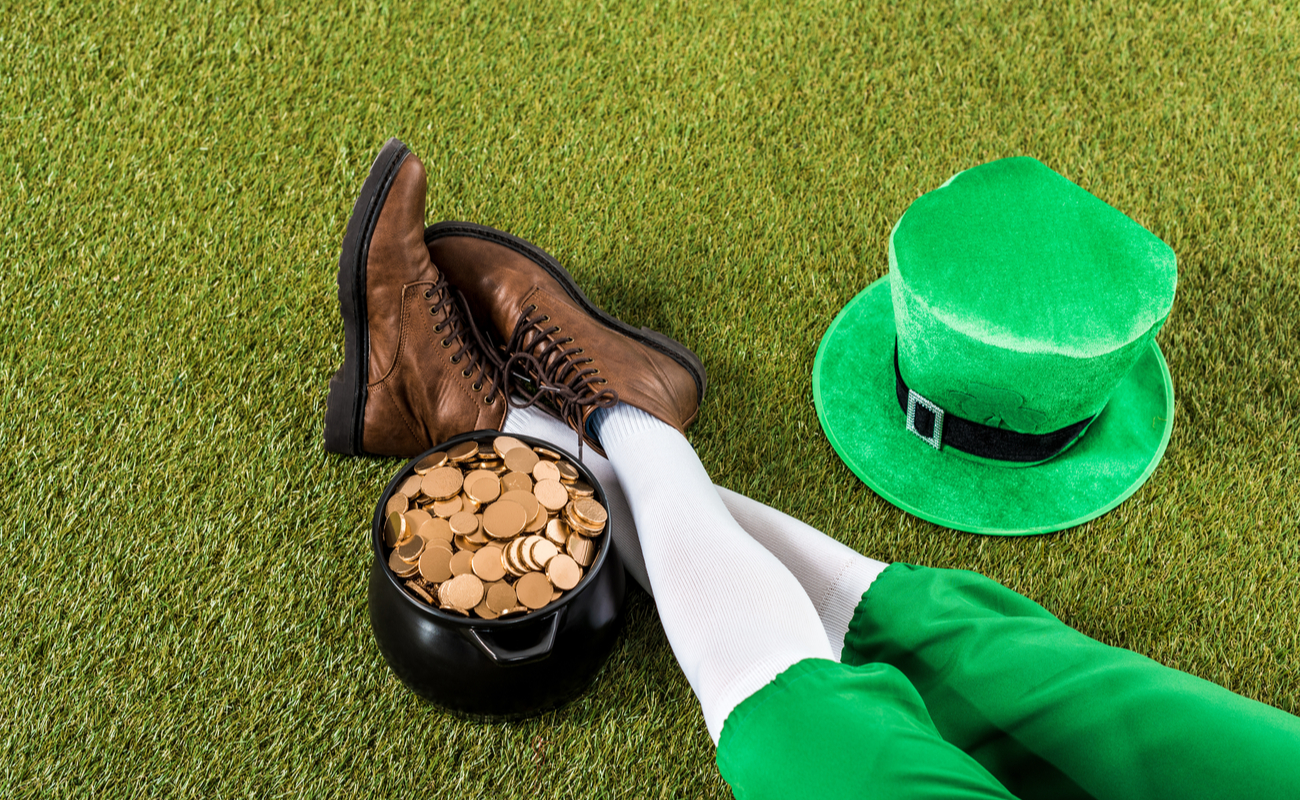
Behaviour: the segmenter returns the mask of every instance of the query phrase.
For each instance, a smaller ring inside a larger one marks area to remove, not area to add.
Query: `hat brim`
[[[992,535],[1022,535],[1054,532],[1078,525],[1106,513],[1134,493],[1150,477],[1167,447],[1173,424],[1173,387],[1167,364],[1154,339],[1115,390],[1108,403],[1081,438],[1058,457],[1031,467],[1005,467],[977,462],[938,450],[904,428],[905,416],[896,399],[893,360],[895,325],[888,275],[865,288],[838,313],[820,343],[813,367],[813,397],[819,420],[834,450],[861,480],[888,502],[922,519],[957,530]]]

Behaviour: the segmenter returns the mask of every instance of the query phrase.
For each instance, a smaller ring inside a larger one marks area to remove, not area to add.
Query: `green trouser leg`
[[[860,798],[885,798],[903,800],[1008,800],[1013,797],[976,761],[940,737],[915,689],[897,669],[879,663],[855,667],[823,659],[807,659],[792,666],[735,708],[724,723],[717,751],[717,766],[739,800],[766,798],[777,800]]]
[[[1300,798],[1300,719],[1126,650],[1104,645],[1069,628],[1035,603],[975,573],[894,564],[878,577],[860,603],[845,641],[844,662],[871,670],[885,663],[902,672],[919,693],[940,736],[974,758],[1020,798],[1181,798]]]

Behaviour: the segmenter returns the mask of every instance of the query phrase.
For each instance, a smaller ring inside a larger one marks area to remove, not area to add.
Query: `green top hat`
[[[1172,424],[1172,384],[1155,336],[1170,312],[1176,281],[1176,257],[1170,248],[1142,226],[1032,158],[1009,158],[964,171],[910,205],[895,227],[889,242],[890,274],[866,288],[839,313],[823,338],[814,365],[814,397],[820,421],[833,447],[858,476],[888,501],[920,517],[959,530],[1003,535],[1050,532],[1079,524],[1108,511],[1134,492],[1149,476],[1165,451]]]

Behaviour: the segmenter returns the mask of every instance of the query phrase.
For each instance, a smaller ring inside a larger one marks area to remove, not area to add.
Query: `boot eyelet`
[[[436,316],[437,312],[437,311],[436,307],[430,307],[429,312],[431,315]]]
[[[466,369],[461,371],[462,377],[467,378],[471,377],[472,373],[470,369]]]
[[[424,298],[427,299],[431,298],[432,294],[431,290],[426,290],[424,293]]]
[[[541,319],[542,323],[543,322],[549,321],[549,315],[544,315]]]
[[[443,327],[442,323],[436,323],[433,328],[433,333],[440,333]],[[431,311],[432,313],[432,308]]]
[[[461,360],[461,356],[459,354],[450,358],[450,362],[454,364],[458,364]]]
[[[481,382],[477,382],[472,385],[473,391],[478,392],[483,388]]]
[[[443,338],[440,343],[442,348],[446,349],[446,348],[450,347],[450,342],[448,338]]]
[[[485,405],[491,405],[495,403],[495,395],[490,398],[485,396],[483,401]]]

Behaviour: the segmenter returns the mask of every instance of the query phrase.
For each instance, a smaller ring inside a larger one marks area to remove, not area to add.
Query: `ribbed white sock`
[[[771,553],[752,538],[732,518],[690,444],[678,431],[639,409],[623,404],[596,412],[595,430],[621,483],[639,531],[642,554],[664,628],[675,655],[700,703],[709,733],[716,743],[730,710],[793,664],[809,657],[834,659],[813,604],[793,574]]]
[[[877,575],[888,565],[866,557],[799,520],[739,493],[715,486],[733,519],[753,538],[776,557],[795,576],[814,605],[833,653],[840,654],[849,623],[863,595]],[[610,529],[620,556],[630,576],[653,595],[634,519],[616,472],[608,460],[587,448],[582,459],[606,491],[611,518]],[[511,410],[504,427],[504,432],[536,436],[576,453],[576,434],[566,425],[536,406]]]
[[[889,564],[868,558],[801,521],[746,496],[721,487],[716,487],[732,516],[746,532],[780,560],[797,579],[814,605],[836,658],[840,656],[850,621],[866,590]]]

